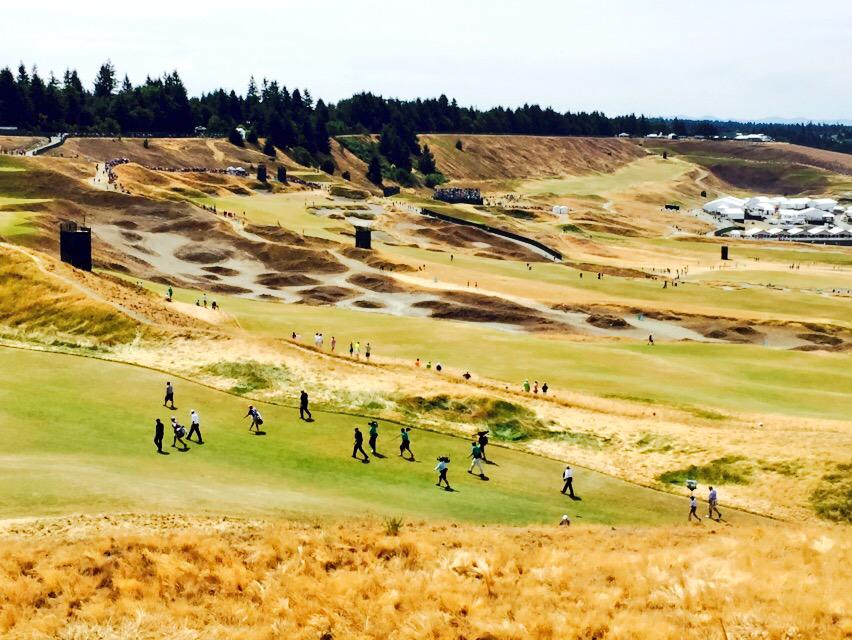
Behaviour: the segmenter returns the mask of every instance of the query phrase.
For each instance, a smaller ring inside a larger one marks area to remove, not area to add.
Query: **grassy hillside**
[[[460,181],[502,180],[548,176],[585,175],[597,172],[608,173],[632,161],[645,156],[645,152],[631,143],[616,139],[565,137],[427,134],[419,136],[421,142],[429,145],[435,156],[438,169],[451,180]],[[464,149],[458,150],[455,145],[460,139]]]
[[[710,524],[653,529],[570,526],[525,528],[450,526],[434,522],[404,523],[398,536],[387,534],[381,522],[346,521],[336,525],[281,523],[269,526],[218,518],[193,520],[171,516],[148,519],[134,517],[12,524],[4,533],[0,562],[0,631],[5,637],[120,638],[193,638],[258,640],[273,637],[313,640],[317,638],[422,638],[561,639],[628,637],[643,640],[686,640],[714,638],[845,638],[852,630],[852,620],[845,605],[850,586],[848,533],[835,529],[728,528]]]
[[[0,474],[0,514],[6,517],[65,514],[75,512],[157,512],[224,513],[265,516],[302,514],[363,516],[370,514],[441,518],[462,521],[515,523],[548,522],[566,512],[584,522],[627,523],[667,523],[683,518],[683,500],[589,471],[578,470],[576,487],[583,501],[571,501],[559,493],[562,464],[527,454],[495,447],[490,455],[497,464],[488,466],[489,482],[464,473],[469,446],[466,440],[419,430],[412,432],[412,446],[419,462],[406,462],[397,456],[399,426],[382,422],[379,450],[388,457],[365,464],[351,459],[353,427],[367,428],[365,418],[315,412],[316,423],[301,422],[295,409],[261,404],[266,436],[249,435],[244,417],[248,401],[181,380],[175,381],[179,420],[186,424],[190,408],[200,410],[205,443],[183,452],[171,448],[168,433],[165,443],[170,456],[158,456],[151,441],[155,416],[167,422],[171,412],[161,406],[162,390],[169,376],[144,369],[87,358],[0,348],[0,428],[10,453]],[[457,491],[449,493],[435,487],[434,459],[440,454],[453,457],[450,479]],[[752,519],[744,515],[736,517],[742,522]]]

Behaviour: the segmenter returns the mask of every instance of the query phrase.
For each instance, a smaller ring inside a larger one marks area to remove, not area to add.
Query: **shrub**
[[[404,523],[402,518],[396,517],[392,517],[386,519],[384,523],[385,529],[385,534],[389,536],[397,536],[399,533]]]
[[[322,161],[320,165],[320,170],[330,175],[333,175],[336,167],[332,159],[328,158]]]
[[[835,471],[825,474],[817,487],[810,496],[810,501],[818,515],[825,519],[837,522],[852,523],[852,463],[838,464]]]
[[[426,175],[424,180],[427,187],[432,188],[440,185],[447,181],[446,177],[440,173],[431,173]]]
[[[344,180],[349,181],[351,180],[351,176],[350,171],[346,170],[342,172],[341,176]]]
[[[228,137],[228,141],[236,146],[244,147],[244,141],[241,134],[236,128],[232,128],[230,132]]]
[[[256,131],[253,127],[247,134],[246,141],[252,144],[257,145],[259,141],[258,136]]]
[[[728,456],[712,460],[704,466],[691,465],[688,467],[663,473],[657,478],[662,482],[669,484],[683,484],[688,479],[693,479],[706,484],[746,484],[750,482],[752,469],[750,464],[742,456]]]
[[[271,139],[267,138],[264,143],[262,151],[266,155],[270,157],[276,157],[277,153],[276,149]]]
[[[461,139],[458,139],[455,144],[455,148],[460,151],[464,150],[463,149],[463,144]]]

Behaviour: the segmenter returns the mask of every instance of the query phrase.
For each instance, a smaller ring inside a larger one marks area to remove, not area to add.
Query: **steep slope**
[[[634,160],[647,155],[645,151],[628,141],[612,138],[606,139],[598,138],[527,136],[425,134],[419,137],[421,142],[429,145],[435,155],[437,166],[450,179],[460,181],[500,180],[552,176],[580,175],[598,172],[610,172]],[[455,148],[458,140],[462,142],[462,151]]]

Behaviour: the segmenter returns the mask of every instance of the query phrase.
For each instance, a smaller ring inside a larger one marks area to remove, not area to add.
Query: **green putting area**
[[[579,522],[618,524],[662,524],[684,520],[687,500],[583,469],[576,469],[575,490],[582,500],[574,501],[560,494],[563,463],[491,445],[487,455],[497,463],[486,466],[489,481],[466,474],[470,445],[465,439],[414,429],[411,434],[416,463],[398,458],[399,425],[381,421],[378,450],[386,456],[365,464],[351,458],[354,426],[367,433],[367,418],[314,411],[315,422],[301,422],[294,408],[255,403],[263,414],[265,435],[255,436],[248,432],[247,400],[148,369],[90,358],[0,347],[0,425],[5,443],[0,481],[0,517],[42,516],[81,513],[147,512],[223,513],[248,516],[346,517],[383,516],[517,524],[557,522],[564,512]],[[185,453],[171,447],[170,415],[186,426],[191,408],[200,411],[205,445],[191,444]],[[454,493],[436,488],[435,458],[441,454],[452,457],[449,477]],[[167,423],[163,449],[170,455],[158,455],[152,441],[157,416]],[[173,412],[161,405],[167,379],[175,384],[177,410]],[[733,522],[752,520],[752,516],[737,514],[731,516]]]

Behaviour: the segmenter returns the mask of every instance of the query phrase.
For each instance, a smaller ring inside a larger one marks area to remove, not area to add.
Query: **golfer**
[[[354,445],[353,450],[352,457],[357,459],[359,451],[363,456],[364,461],[368,461],[369,459],[366,453],[363,448],[363,435],[359,428],[355,426],[354,433]]]
[[[571,498],[575,498],[575,495],[573,491],[573,471],[570,466],[566,465],[564,470],[562,476],[564,483],[561,493],[564,494],[568,491]]]
[[[168,407],[173,410],[175,409],[174,400],[174,389],[171,382],[167,381],[166,385],[164,402],[164,406]]]
[[[197,411],[193,409],[190,414],[190,420],[191,424],[189,432],[186,439],[192,441],[193,434],[196,434],[198,438],[197,441],[198,444],[203,444],[202,436],[200,430],[200,417]]]

